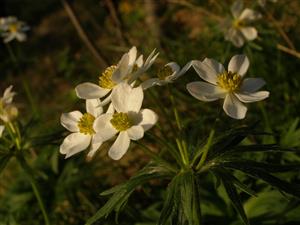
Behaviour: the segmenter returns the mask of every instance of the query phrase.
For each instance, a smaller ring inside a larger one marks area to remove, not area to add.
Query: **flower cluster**
[[[242,47],[246,41],[251,41],[257,38],[257,31],[254,26],[249,25],[254,21],[260,18],[261,16],[259,13],[249,8],[243,9],[243,1],[241,0],[237,0],[231,7],[231,12],[233,17],[230,19],[228,19],[224,22],[223,27],[225,34],[225,39],[233,43],[233,45],[237,47]]]
[[[0,33],[3,38],[4,43],[7,43],[15,39],[21,42],[25,41],[27,37],[26,33],[25,32],[29,30],[29,26],[25,25],[27,24],[22,21],[19,21],[16,17],[11,16],[7,17],[0,18]]]
[[[86,149],[90,146],[89,157],[93,156],[95,152],[99,149],[103,142],[107,141],[118,135],[114,143],[111,147],[108,153],[112,159],[117,160],[121,158],[129,148],[130,140],[139,140],[144,136],[144,132],[151,128],[157,121],[158,117],[151,109],[141,109],[144,93],[141,85],[135,87],[137,79],[151,67],[158,55],[153,51],[144,62],[143,55],[137,56],[137,51],[136,47],[132,47],[129,51],[122,56],[118,64],[110,66],[102,73],[97,84],[87,82],[78,85],[75,90],[78,97],[86,100],[86,113],[83,114],[78,111],[62,114],[61,119],[62,125],[73,133],[66,137],[60,148],[60,152],[68,157]],[[109,104],[105,113],[103,113],[103,107]]]
[[[198,81],[187,84],[187,89],[192,96],[203,101],[214,101],[220,98],[224,100],[223,108],[226,114],[235,119],[244,119],[248,108],[242,103],[248,103],[263,100],[269,96],[269,92],[265,91],[257,91],[266,83],[261,78],[243,78],[250,64],[246,55],[237,55],[232,58],[229,63],[228,70],[225,70],[222,64],[212,59],[204,59],[203,61],[193,60],[189,62],[181,69],[177,63],[173,62],[168,63],[160,69],[157,74],[157,78],[151,78],[142,82],[138,85],[140,76],[148,70],[154,62],[158,55],[154,50],[144,62],[143,55],[137,57],[137,51],[136,47],[132,47],[128,52],[124,54],[118,64],[110,66],[100,75],[98,84],[87,82],[77,85],[75,90],[78,97],[86,100],[86,113],[82,114],[81,112],[77,111],[62,114],[61,119],[61,124],[72,133],[67,136],[60,147],[60,152],[68,157],[73,155],[90,147],[88,157],[92,157],[102,144],[102,143],[111,139],[117,135],[115,142],[109,149],[108,154],[112,159],[117,160],[121,158],[127,151],[130,144],[130,140],[139,140],[144,136],[144,132],[150,129],[157,121],[158,117],[151,109],[141,109],[145,90],[156,85],[161,86],[173,82],[184,74],[192,66],[202,79],[209,83]],[[103,107],[107,107],[105,114]]]

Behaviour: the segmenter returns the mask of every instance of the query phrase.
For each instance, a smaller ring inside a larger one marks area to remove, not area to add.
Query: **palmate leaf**
[[[277,165],[267,164],[245,160],[238,162],[240,161],[227,162],[219,163],[218,166],[222,168],[223,167],[230,169],[233,169],[241,171],[250,176],[255,178],[260,179],[281,190],[287,193],[297,197],[300,198],[300,186],[296,184],[289,183],[274,176],[269,173],[272,172],[285,172],[290,170],[294,170],[294,167],[290,168],[290,166],[281,165],[281,166]]]
[[[207,159],[212,159],[220,156],[229,151],[234,147],[241,143],[247,136],[252,135],[256,135],[261,134],[254,131],[255,125],[254,125],[250,127],[242,127],[233,129],[227,132],[226,132],[220,136],[216,137],[210,148],[210,150]]]
[[[229,179],[233,177],[231,177],[226,174],[227,173],[222,172],[219,170],[213,170],[213,172],[217,178],[219,178],[222,182],[225,188],[226,192],[232,203],[235,208],[245,224],[248,225],[250,224],[243,207],[240,197],[234,184],[232,179]],[[236,179],[235,179],[233,180],[238,180]]]
[[[170,183],[167,190],[167,194],[158,224],[159,225],[165,225],[168,221],[172,221],[171,224],[176,224],[180,225],[183,224],[196,225],[200,224],[200,219],[201,211],[200,213],[199,187],[197,180],[193,171],[189,170],[188,171],[182,172],[175,176]]]
[[[118,213],[126,204],[130,196],[135,189],[139,186],[150,180],[160,178],[169,178],[174,176],[173,172],[164,167],[153,163],[150,163],[136,175],[123,184],[110,189],[101,193],[101,195],[108,195],[112,194],[112,197],[107,201],[105,205],[96,212],[86,223],[86,225],[89,225],[94,223],[98,220],[102,218],[106,218],[112,211],[116,211]]]

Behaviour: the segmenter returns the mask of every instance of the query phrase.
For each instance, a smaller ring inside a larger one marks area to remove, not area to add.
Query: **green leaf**
[[[224,186],[227,194],[231,201],[233,205],[241,217],[243,221],[246,225],[249,225],[249,221],[244,210],[240,197],[234,185],[230,180],[226,179],[227,177],[222,176],[224,175],[223,173],[219,173],[216,171],[214,171],[214,174],[221,179]]]
[[[259,134],[253,130],[256,125],[255,123],[253,126],[249,127],[242,127],[233,129],[226,132],[220,136],[216,138],[211,146],[207,159],[210,160],[220,156],[231,150],[231,149],[239,144],[249,135],[254,134]]]
[[[238,188],[242,191],[250,195],[251,196],[257,196],[255,192],[248,187],[240,181],[233,175],[232,176],[231,172],[224,168],[220,169],[216,168],[212,170],[214,171],[215,169],[219,175],[223,177],[223,179],[225,179],[229,181],[235,185]],[[219,177],[216,178],[219,180],[221,180],[217,178]]]
[[[122,209],[127,202],[129,197],[136,188],[137,187],[152,179],[172,177],[173,173],[166,168],[155,164],[151,163],[148,165],[136,175],[134,176],[125,183],[120,185],[101,193],[102,195],[106,195],[113,194],[111,198],[107,201],[105,205],[96,212],[86,223],[86,225],[89,225],[94,223],[98,220],[104,217],[106,218],[112,211],[116,211],[117,213],[122,210]]]
[[[299,198],[300,198],[300,186],[295,184],[289,183],[278,178],[268,173],[268,171],[274,171],[278,172],[279,168],[280,167],[275,167],[271,165],[269,169],[268,170],[265,166],[263,167],[257,167],[252,164],[248,164],[244,162],[242,163],[233,162],[231,163],[224,163],[221,165],[227,168],[239,170],[254,178],[260,179],[281,190],[287,193],[295,196]]]
[[[158,223],[158,225],[163,225],[167,224],[167,221],[171,218],[173,213],[176,212],[178,207],[179,201],[178,196],[176,199],[176,193],[178,193],[178,184],[180,177],[181,176],[175,176],[170,183],[167,189],[167,195],[165,200],[164,203]]]
[[[7,151],[5,153],[4,151],[0,153],[0,175],[5,168],[12,156],[12,154],[11,153]]]
[[[189,223],[189,225],[195,225],[200,224],[200,214],[201,216],[200,209],[200,203],[198,189],[198,185],[196,184],[196,180],[192,171],[187,171],[189,172],[184,173],[181,180],[180,189],[181,199],[181,203],[185,217],[186,217]]]

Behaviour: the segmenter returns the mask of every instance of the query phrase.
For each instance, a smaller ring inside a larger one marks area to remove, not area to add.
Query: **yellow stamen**
[[[95,118],[94,116],[89,113],[85,113],[80,119],[78,123],[79,131],[84,134],[87,135],[87,134],[91,135],[95,133],[94,128],[93,130],[93,125]]]
[[[160,80],[165,80],[165,78],[171,75],[172,75],[173,71],[171,67],[167,66],[162,67],[160,70],[159,70],[157,75]]]
[[[132,122],[129,117],[127,113],[123,113],[121,112],[119,113],[115,113],[110,121],[114,128],[118,130],[119,131],[124,131],[128,129],[132,126]]]
[[[238,19],[234,19],[236,20],[233,20],[233,27],[238,28],[240,28],[244,26],[244,21]]]
[[[17,24],[13,24],[9,25],[9,28],[8,28],[11,33],[16,33],[18,29],[18,28]]]
[[[110,89],[111,89],[117,84],[112,80],[112,76],[117,67],[118,66],[113,65],[107,68],[106,69],[99,78],[99,86],[103,88]]]
[[[222,74],[218,75],[218,79],[217,84],[222,88],[230,92],[232,92],[239,88],[239,87],[241,83],[242,78],[239,74],[231,72],[232,71],[226,72],[228,71],[224,71]]]

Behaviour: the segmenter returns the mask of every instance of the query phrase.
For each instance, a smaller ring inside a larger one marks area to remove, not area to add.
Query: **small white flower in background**
[[[60,153],[65,154],[67,158],[71,156],[84,150],[90,146],[90,151],[89,149],[88,157],[92,157],[102,144],[102,140],[101,136],[96,133],[93,127],[96,118],[103,113],[103,109],[100,105],[100,100],[93,99],[86,101],[86,113],[82,114],[81,112],[77,111],[73,111],[69,113],[63,113],[61,116],[61,124],[68,130],[72,133],[67,136],[64,140],[60,147]]]
[[[0,139],[2,136],[3,132],[5,128],[5,126],[4,125],[0,125]]]
[[[192,62],[187,63],[180,71],[180,67],[178,64],[174,62],[171,62],[167,64],[158,71],[157,78],[152,78],[145,81],[141,84],[144,90],[156,85],[161,86],[165,85],[169,83],[172,83],[181,76],[186,73],[187,70],[191,67],[192,63]]]
[[[4,43],[7,43],[15,39],[16,39],[21,42],[25,41],[27,37],[26,33],[25,32],[29,30],[29,26],[25,25],[27,24],[22,21],[19,21],[16,17],[10,16],[9,17],[1,18],[0,21],[0,25],[1,35],[3,38]]]
[[[247,108],[243,103],[247,103],[261,101],[269,96],[269,91],[258,91],[266,82],[260,78],[243,78],[248,69],[249,65],[249,61],[246,55],[236,55],[230,59],[227,72],[224,68],[222,64],[212,59],[206,58],[203,62],[199,61],[193,61],[193,67],[200,77],[207,82],[198,81],[187,84],[187,89],[192,96],[200,100],[209,102],[224,98],[223,109],[227,115],[235,119],[242,119],[246,116]]]
[[[267,2],[267,0],[263,0],[258,0],[258,4],[262,7],[265,7]],[[278,1],[276,0],[268,0],[269,1],[275,3]]]
[[[151,128],[157,121],[158,117],[152,110],[148,109],[141,109],[144,94],[141,86],[133,88],[126,83],[122,83],[113,91],[112,96],[112,103],[116,111],[115,113],[107,113],[100,116],[95,120],[94,129],[96,132],[102,136],[102,140],[105,141],[110,139],[118,133],[120,133],[114,143],[109,150],[108,154],[112,159],[117,160],[121,159],[128,149],[130,144],[130,140],[139,140],[144,136],[144,132]]]
[[[5,123],[7,123],[11,121],[17,117],[18,115],[18,111],[17,107],[13,104],[13,99],[16,94],[16,93],[12,91],[13,86],[12,85],[5,89],[3,96],[0,99],[0,120],[1,120]]]
[[[134,82],[140,75],[150,68],[150,67],[154,62],[158,54],[155,54],[155,49],[148,57],[144,63],[142,55],[137,58],[137,51],[136,47],[132,47],[129,52],[124,54],[119,62],[116,66],[114,65],[107,68],[102,74],[99,78],[99,83],[98,85],[88,82],[83,83],[78,85],[75,89],[76,93],[79,98],[86,99],[94,99],[101,98],[107,95],[119,84],[126,81],[130,84]],[[101,103],[104,104],[110,101],[110,95]]]
[[[243,2],[242,0],[238,0],[234,2],[234,3],[231,7],[231,12],[233,16],[233,19],[226,20],[224,24],[223,23],[223,27],[225,34],[225,39],[232,42],[236,47],[242,47],[246,41],[251,41],[257,38],[257,31],[255,27],[248,25],[252,22],[262,17],[261,16],[261,15],[253,10],[247,8],[243,10]]]

